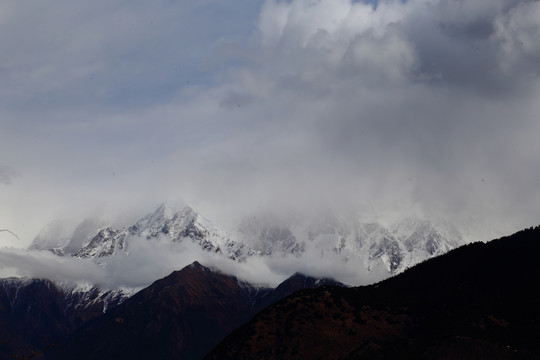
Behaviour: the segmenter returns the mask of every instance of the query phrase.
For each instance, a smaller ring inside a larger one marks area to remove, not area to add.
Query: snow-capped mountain
[[[47,250],[61,256],[66,255],[70,255],[78,251],[89,243],[96,234],[102,229],[108,225],[106,221],[94,218],[87,218],[78,224],[71,221],[67,221],[58,219],[53,221],[43,228],[41,232],[36,237],[28,248],[28,250]]]
[[[422,219],[410,217],[396,223],[385,226],[375,222],[358,222],[352,226],[345,223],[329,224],[323,232],[310,234],[314,241],[320,243],[329,243],[329,239],[333,239],[334,246],[331,250],[337,253],[364,258],[367,264],[368,271],[381,262],[391,274],[400,272],[431,257],[443,254],[465,242],[457,229],[448,224],[442,222],[438,223]]]
[[[294,359],[540,359],[540,314],[538,303],[540,296],[540,270],[537,259],[540,248],[540,226],[521,231],[513,235],[485,243],[480,242],[462,247],[377,284],[353,288],[327,287],[305,292],[297,292],[260,312],[229,336],[204,359],[256,359],[269,358]]]
[[[108,258],[119,251],[127,252],[127,248],[126,237],[130,234],[128,230],[124,228],[116,229],[108,227],[104,229],[100,230],[98,234],[94,236],[88,244],[71,255],[77,258],[88,258],[93,260],[98,263],[102,263],[104,259]]]
[[[51,224],[38,235],[28,249],[33,250],[47,250],[59,255],[69,255],[76,258],[85,259],[90,259],[99,264],[104,264],[112,255],[121,253],[128,254],[130,239],[134,237],[143,238],[149,241],[164,237],[175,243],[179,243],[187,239],[197,244],[204,250],[220,253],[234,260],[240,260],[253,253],[244,243],[232,240],[215,227],[210,222],[188,206],[177,208],[163,203],[153,212],[145,216],[129,227],[116,227],[110,226],[100,229],[95,226],[98,222],[86,220],[75,228],[71,233],[63,226],[57,222]],[[62,230],[62,236],[58,237],[59,232],[58,228]]]
[[[186,241],[190,241],[207,251],[221,254],[233,260],[240,260],[254,253],[244,243],[231,240],[215,227],[206,219],[188,206],[177,207],[172,205],[162,204],[155,210],[128,227],[115,227],[102,220],[86,219],[75,227],[60,221],[56,221],[47,226],[35,239],[27,250],[36,250],[49,251],[58,256],[84,260],[91,260],[99,266],[107,266],[107,262],[114,256],[130,256],[130,241],[142,239],[146,241],[169,241],[172,245]],[[97,286],[85,283],[63,283],[55,282],[65,296],[68,307],[93,306],[97,302],[105,312],[109,304],[115,305],[123,301],[138,289],[134,288],[103,289]]]
[[[62,249],[69,243],[74,231],[74,227],[58,219],[45,226],[35,238],[27,250],[48,250],[57,254],[62,255]]]
[[[88,244],[89,244],[99,230],[109,226],[108,222],[102,219],[90,218],[86,218],[76,227],[71,237],[69,243],[62,250],[67,254],[72,254],[76,252]]]
[[[114,307],[120,304],[140,289],[133,288],[101,289],[93,284],[73,284],[56,282],[55,284],[62,293],[66,304],[66,311],[71,311],[73,312],[92,307],[104,313],[109,309]]]
[[[3,293],[6,298],[10,308],[14,309],[28,301],[30,297],[34,297],[38,294],[31,288],[44,287],[51,291],[57,293],[62,302],[62,306],[64,315],[79,313],[79,316],[85,316],[84,313],[97,314],[104,313],[109,308],[115,307],[133,294],[139,289],[120,288],[111,290],[103,290],[91,284],[85,283],[78,284],[55,282],[45,279],[15,278],[4,278],[0,280],[0,293]]]
[[[342,219],[328,211],[317,217],[310,218],[264,215],[252,216],[241,222],[234,234],[225,233],[191,207],[162,204],[156,209],[129,226],[116,226],[107,221],[87,219],[73,227],[56,222],[45,228],[28,248],[33,251],[48,251],[58,256],[59,262],[76,268],[81,264],[86,269],[100,269],[92,279],[101,285],[75,280],[63,281],[10,279],[0,285],[0,298],[3,287],[5,294],[4,308],[23,309],[17,304],[23,293],[38,294],[39,289],[52,289],[54,308],[63,308],[59,322],[58,336],[82,323],[124,302],[155,278],[139,280],[155,261],[168,260],[167,266],[176,266],[177,256],[185,250],[197,248],[242,264],[237,266],[251,266],[250,258],[256,257],[262,260],[254,263],[267,265],[272,272],[272,264],[292,266],[303,261],[313,262],[321,258],[321,264],[332,263],[331,270],[347,263],[348,269],[360,274],[371,272],[377,280],[400,272],[428,258],[442,254],[464,243],[463,237],[455,227],[446,223],[410,217],[394,223]],[[133,270],[128,282],[124,277],[126,269]],[[46,259],[58,259],[47,253]],[[87,279],[86,275],[80,276],[72,279]],[[26,304],[27,309],[34,305]]]
[[[464,239],[456,228],[442,221],[434,222],[428,220],[410,217],[396,223],[385,225],[375,222],[343,221],[331,215],[323,218],[318,218],[316,222],[284,224],[270,223],[262,221],[250,222],[242,227],[243,240],[253,246],[263,256],[275,254],[292,254],[297,257],[301,257],[304,252],[315,252],[321,256],[340,256],[345,260],[353,257],[362,259],[366,266],[358,271],[369,271],[381,264],[385,267],[390,274],[398,273],[433,256],[441,255],[458,246],[464,244]],[[248,240],[251,235],[252,243]]]
[[[271,215],[267,215],[244,219],[240,224],[238,232],[243,241],[250,244],[256,254],[261,256],[282,255],[287,255],[291,254],[295,256],[299,256],[305,251],[305,243],[298,240],[292,232],[288,225],[281,222],[276,219]]]
[[[234,260],[240,259],[247,255],[249,251],[244,243],[232,240],[219,230],[213,226],[211,222],[202,216],[189,206],[185,206],[179,209],[162,204],[156,211],[142,218],[135,224],[127,229],[129,235],[143,237],[149,240],[161,236],[167,236],[172,242],[180,242],[185,239],[189,239],[201,246],[203,250],[222,253],[226,256]]]
[[[86,220],[70,232],[55,223],[39,234],[29,248],[47,250],[57,254],[82,259],[90,259],[103,266],[114,254],[130,256],[130,241],[136,238],[148,241],[165,240],[172,245],[190,241],[205,251],[216,253],[236,261],[243,261],[252,256],[267,257],[293,256],[300,259],[307,253],[315,253],[321,256],[334,256],[346,261],[352,257],[361,260],[364,265],[358,272],[370,271],[384,267],[389,274],[398,273],[433,256],[440,255],[464,243],[463,237],[455,227],[442,221],[435,222],[424,219],[409,217],[395,223],[383,225],[377,222],[344,221],[328,211],[314,220],[291,219],[269,215],[253,216],[242,220],[235,235],[225,234],[191,207],[162,204],[154,211],[127,227],[98,227],[102,222]]]

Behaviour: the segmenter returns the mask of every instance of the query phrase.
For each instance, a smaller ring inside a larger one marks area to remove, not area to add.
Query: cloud
[[[501,46],[499,55],[501,59],[503,70],[507,72],[514,72],[518,67],[523,72],[533,76],[539,76],[538,68],[536,65],[540,56],[540,46],[536,40],[540,33],[540,22],[537,20],[540,13],[540,4],[537,2],[524,2],[517,5],[509,11],[497,17],[494,23],[495,35]]]
[[[421,212],[428,216],[440,215],[466,227],[471,222],[504,234],[535,224],[540,202],[535,190],[540,173],[537,158],[539,76],[538,71],[538,2],[507,0],[485,1],[380,1],[375,4],[346,0],[290,1],[177,2],[152,5],[138,1],[127,7],[121,2],[68,3],[58,7],[31,7],[19,2],[5,3],[0,21],[8,29],[0,39],[6,53],[1,62],[0,87],[3,128],[0,138],[0,150],[23,177],[2,192],[8,210],[0,210],[4,228],[29,236],[60,213],[81,212],[108,204],[120,212],[129,209],[143,214],[160,201],[180,196],[215,222],[233,227],[236,220],[257,211],[302,212],[324,202],[345,213],[370,207],[379,214]]]
[[[250,153],[248,161],[268,180],[265,185],[279,190],[277,195],[271,191],[271,201],[280,196],[298,201],[314,196],[326,196],[338,203],[353,199],[383,206],[392,207],[392,199],[422,203],[427,213],[439,212],[447,216],[457,215],[512,219],[523,224],[531,222],[538,207],[536,200],[515,202],[521,209],[517,216],[502,209],[531,191],[533,182],[539,175],[533,159],[539,147],[529,136],[539,129],[533,119],[538,115],[538,69],[532,66],[537,52],[533,39],[538,29],[537,3],[512,1],[404,2],[382,1],[375,7],[360,2],[322,1],[266,1],[259,16],[260,56],[257,66],[246,69],[241,78],[245,94],[257,94],[257,108],[264,117],[258,130],[266,135],[251,149],[232,141],[228,146],[238,148],[238,156]],[[524,185],[517,187],[510,178],[516,176]],[[521,167],[524,162],[532,166]]]
[[[323,0],[315,2],[301,1],[285,2],[267,1],[262,9],[259,28],[264,49],[272,49],[264,56],[275,75],[293,76],[329,86],[336,83],[340,86],[345,79],[360,87],[389,85],[394,87],[396,79],[411,84],[428,85],[437,83],[444,87],[458,86],[467,91],[474,90],[484,94],[503,92],[507,89],[514,91],[507,82],[526,83],[526,78],[517,75],[529,72],[516,65],[510,72],[501,71],[507,62],[501,58],[501,53],[515,53],[516,58],[527,58],[529,53],[534,53],[534,37],[538,24],[535,15],[536,2],[502,1],[453,1],[439,1],[432,3],[421,1],[381,1],[374,7],[368,4],[343,0],[333,2]],[[328,76],[333,82],[318,82]]]
[[[0,166],[0,184],[6,185],[10,185],[15,177],[18,175],[16,171],[12,168],[8,166]]]
[[[101,285],[107,287],[139,287],[146,286],[158,279],[195,261],[199,261],[206,266],[211,266],[222,272],[236,276],[242,280],[257,284],[275,286],[296,272],[319,277],[331,277],[349,284],[359,285],[371,283],[388,276],[386,270],[375,271],[369,274],[360,270],[364,268],[363,260],[353,256],[348,260],[345,256],[327,252],[323,256],[320,250],[314,247],[308,247],[308,251],[304,253],[301,262],[297,257],[291,256],[250,257],[244,262],[233,261],[221,255],[202,250],[200,246],[187,239],[179,243],[172,242],[167,238],[147,240],[139,237],[129,238],[129,255],[117,254],[111,258],[101,270],[103,273]]]
[[[89,261],[60,257],[48,252],[34,251],[29,251],[11,248],[2,248],[0,251],[0,270],[10,271],[11,275],[35,278],[44,278],[59,281],[72,282],[83,281],[87,281],[91,283],[100,283],[104,280],[102,271]]]
[[[1,18],[3,26],[12,30],[0,37],[0,43],[11,50],[9,56],[4,57],[2,63],[2,107],[9,109],[24,109],[31,102],[32,108],[93,111],[105,108],[119,108],[147,106],[157,101],[170,100],[176,91],[189,82],[205,82],[218,69],[227,63],[223,47],[234,44],[244,36],[241,31],[246,25],[242,16],[256,7],[256,2],[242,1],[206,1],[195,4],[184,1],[171,3],[164,1],[151,5],[141,1],[134,1],[127,7],[123,1],[98,1],[88,5],[78,1],[62,1],[61,6],[52,7],[47,4],[31,5],[14,2],[4,3],[1,8],[2,12],[11,15]],[[226,63],[209,61],[213,57],[218,57]],[[77,122],[78,118],[71,118],[68,122]]]
[[[89,260],[57,256],[47,251],[32,251],[10,248],[0,248],[0,275],[5,276],[19,276],[51,279],[65,284],[84,283],[95,284],[104,289],[125,288],[138,289],[149,285],[156,280],[197,261],[248,282],[265,286],[275,286],[296,272],[317,277],[334,278],[347,284],[364,285],[383,279],[390,274],[382,267],[369,273],[363,272],[365,265],[359,257],[348,257],[329,252],[322,253],[316,246],[308,247],[300,262],[297,257],[291,256],[250,257],[244,262],[236,262],[221,255],[202,250],[200,246],[194,243],[188,238],[179,243],[163,238],[148,240],[138,237],[128,238],[128,255],[120,252],[112,256],[102,267]]]

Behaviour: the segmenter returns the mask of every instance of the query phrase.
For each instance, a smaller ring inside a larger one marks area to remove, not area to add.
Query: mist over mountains
[[[540,121],[540,1],[534,0],[282,0],[129,1],[113,0],[34,2],[9,0],[0,3],[0,279],[0,320],[6,320],[0,334],[16,344],[40,351],[52,344],[33,338],[40,315],[61,339],[70,336],[92,318],[98,320],[156,282],[196,261],[238,281],[229,281],[234,299],[244,298],[239,284],[248,283],[255,288],[274,288],[297,272],[314,279],[332,277],[343,284],[362,286],[401,276],[417,264],[440,259],[469,243],[489,241],[538,224],[540,209]],[[508,339],[518,351],[531,345],[514,340],[507,316],[526,317],[527,313],[484,313],[479,302],[476,320],[452,323],[469,331],[464,335],[458,331],[429,344],[434,353],[456,343],[475,348],[487,341],[496,351]],[[366,323],[404,337],[415,337],[383,319],[407,325],[423,324],[422,311],[386,317],[385,308],[362,315],[361,305],[339,289],[335,298],[345,301],[317,303],[355,308],[355,330],[366,330]],[[461,278],[454,290],[466,300],[487,289]],[[379,338],[343,356],[354,358],[368,348],[376,356],[388,354]],[[390,298],[415,295],[399,289],[378,293],[374,285],[367,293]],[[488,289],[479,299],[495,294],[500,303],[515,308],[519,302]],[[519,250],[509,248],[517,268],[534,275],[536,270],[523,267]],[[442,303],[448,317],[431,316],[432,322],[453,320],[452,301]],[[536,327],[518,319],[516,329],[526,340],[526,326]],[[458,260],[443,270],[450,276],[461,267]],[[113,318],[106,321],[108,329],[122,325]],[[415,358],[426,349],[410,345]],[[329,323],[339,323],[343,314],[337,311]],[[482,245],[474,245],[472,253],[482,257]],[[482,265],[504,275],[487,260]],[[168,300],[185,299],[163,292]],[[527,297],[527,290],[517,289],[520,297]],[[482,337],[485,329],[497,338]],[[492,286],[488,274],[478,274]],[[34,302],[32,291],[43,296]],[[170,199],[185,199],[171,206]]]
[[[539,53],[538,2],[525,0],[396,1],[306,0],[246,0],[192,4],[186,2],[151,4],[138,0],[129,4],[96,0],[89,6],[62,0],[61,12],[44,4],[37,8],[17,1],[1,5],[6,32],[0,38],[0,45],[5,50],[0,77],[2,124],[0,151],[4,156],[0,165],[1,227],[19,235],[20,241],[6,232],[0,232],[1,246],[26,247],[43,226],[58,217],[84,218],[89,211],[103,212],[107,205],[121,213],[135,209],[137,221],[161,200],[182,196],[192,206],[219,224],[263,211],[306,211],[319,202],[327,202],[341,211],[373,207],[377,213],[425,217],[435,214],[461,227],[470,223],[480,228],[483,241],[535,225],[540,202],[536,190],[538,171]]]
[[[174,272],[136,293],[122,290],[103,291],[95,287],[73,286],[43,279],[24,279],[14,278],[0,279],[0,359],[30,358],[79,359],[145,358],[155,356],[165,359],[176,358],[199,359],[228,333],[246,321],[259,310],[298,290],[330,284],[341,284],[331,279],[315,279],[296,273],[275,287],[267,287],[249,283],[194,262],[180,270]]]
[[[369,359],[374,357],[438,359],[444,357],[506,359],[532,359],[538,357],[538,268],[535,261],[538,251],[540,226],[489,242],[468,244],[423,262],[391,278],[370,286],[348,287],[330,279],[315,278],[297,273],[274,287],[251,283],[195,262],[153,283],[135,294],[121,289],[103,291],[94,286],[73,285],[37,279],[0,279],[0,328],[4,342],[0,342],[0,357],[12,358],[29,356],[48,359],[95,358],[111,359],[148,357],[198,359],[208,353],[207,358],[321,358]]]
[[[540,226],[489,242],[469,244],[453,250],[445,255],[430,259],[394,277],[373,285],[350,288],[332,286],[300,291],[261,311],[247,323],[232,333],[208,355],[205,359],[252,359],[256,358],[279,359],[539,359],[540,351],[538,341],[540,317],[540,271],[536,260],[540,245]]]
[[[55,221],[43,229],[29,246],[27,251],[5,250],[0,254],[4,257],[3,267],[16,267],[22,276],[44,276],[62,281],[86,282],[108,288],[126,287],[138,288],[196,260],[211,264],[225,271],[255,283],[277,284],[296,271],[318,277],[331,277],[351,285],[367,284],[400,272],[428,258],[442,254],[469,241],[452,225],[446,222],[425,220],[414,217],[406,217],[395,223],[383,224],[372,221],[341,219],[329,210],[315,219],[309,218],[262,215],[247,217],[238,225],[237,231],[227,234],[188,205],[164,203],[129,226],[116,227],[110,222],[88,218],[75,225]],[[23,263],[17,257],[26,259]]]

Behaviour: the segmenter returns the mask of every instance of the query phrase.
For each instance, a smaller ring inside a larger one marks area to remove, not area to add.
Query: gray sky
[[[511,0],[441,0],[379,1],[377,5],[342,0],[249,1],[245,0],[155,1],[5,1],[0,3],[0,229],[8,229],[21,238],[0,231],[1,246],[25,247],[45,224],[57,217],[81,217],[90,211],[149,212],[160,201],[181,197],[219,225],[258,210],[283,209],[301,211],[323,201],[345,211],[370,207],[380,214],[418,212],[442,216],[462,224],[471,224],[504,233],[540,223],[540,100],[540,2]]]

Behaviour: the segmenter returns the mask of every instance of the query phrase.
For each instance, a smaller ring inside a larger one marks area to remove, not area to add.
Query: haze
[[[81,218],[90,213],[109,213],[133,218],[153,210],[157,202],[180,197],[207,217],[225,227],[254,212],[302,212],[327,203],[338,212],[360,214],[367,209],[381,217],[414,214],[444,217],[481,237],[505,234],[539,223],[540,136],[540,1],[497,0],[386,0],[368,3],[347,0],[291,1],[218,0],[190,1],[7,1],[0,3],[0,230],[0,246],[25,248],[44,225],[59,217]]]

